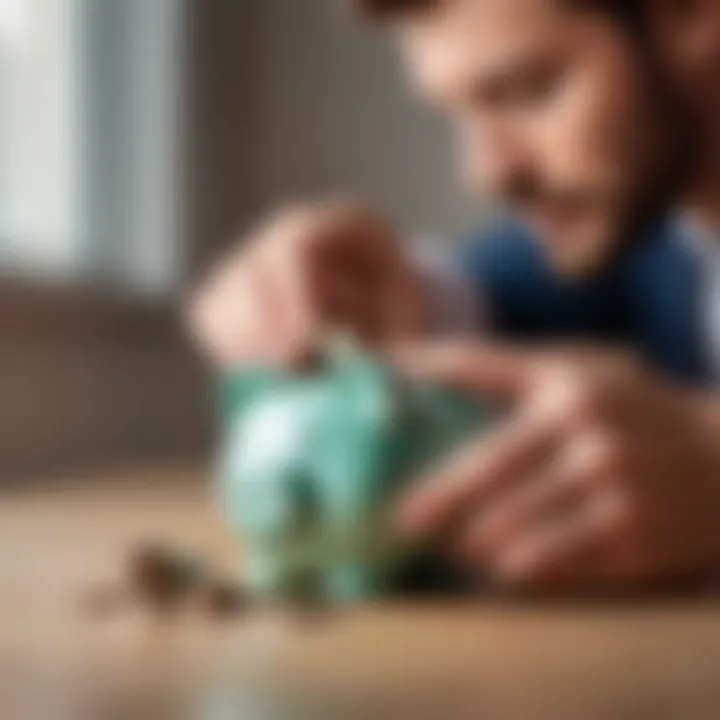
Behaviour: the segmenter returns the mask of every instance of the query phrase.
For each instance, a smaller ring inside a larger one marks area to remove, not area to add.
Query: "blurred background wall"
[[[358,194],[376,203],[410,235],[426,232],[447,242],[472,220],[473,212],[462,200],[453,171],[453,148],[442,122],[419,105],[401,84],[401,70],[384,31],[362,27],[339,9],[339,0],[0,0],[0,478],[79,467],[167,458],[203,458],[212,437],[211,389],[205,372],[182,338],[178,309],[185,292],[205,267],[260,213],[281,202],[336,192]]]
[[[402,69],[384,30],[363,26],[342,9],[339,0],[313,0],[299,3],[286,0],[265,0],[254,3],[253,32],[255,39],[253,126],[256,139],[252,170],[263,202],[304,192],[320,194],[338,189],[354,192],[372,200],[412,231],[447,232],[461,227],[468,218],[468,208],[462,202],[453,170],[453,148],[443,123],[412,97],[402,78]]]

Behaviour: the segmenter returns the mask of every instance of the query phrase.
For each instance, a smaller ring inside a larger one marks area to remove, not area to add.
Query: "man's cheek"
[[[637,127],[640,123],[633,99],[621,88],[607,87],[607,78],[586,77],[577,80],[556,105],[551,117],[547,118],[544,131],[545,162],[552,172],[559,186],[576,187],[589,193],[612,194],[629,168],[635,164],[638,136]]]

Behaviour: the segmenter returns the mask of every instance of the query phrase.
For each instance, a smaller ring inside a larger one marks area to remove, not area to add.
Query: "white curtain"
[[[77,1],[73,0],[0,0],[0,165],[0,262],[18,269],[30,266],[38,270],[68,272],[78,252],[79,236],[79,177],[78,166],[79,144],[79,99],[75,53],[78,47]]]
[[[182,270],[181,163],[180,157],[183,114],[182,0],[0,0],[0,271],[66,278],[108,278],[141,291],[166,292],[173,288]]]

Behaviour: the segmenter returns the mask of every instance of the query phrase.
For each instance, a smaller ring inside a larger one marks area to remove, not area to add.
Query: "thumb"
[[[510,346],[474,341],[436,341],[419,344],[406,344],[391,348],[388,352],[389,361],[402,372],[409,375],[459,389],[506,399],[514,399],[526,391],[535,362],[531,353]]]

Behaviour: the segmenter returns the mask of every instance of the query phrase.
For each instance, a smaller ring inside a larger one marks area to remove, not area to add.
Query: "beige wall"
[[[186,151],[187,196],[188,200],[187,219],[190,229],[191,267],[200,272],[217,254],[219,250],[231,242],[256,213],[260,189],[256,180],[257,171],[253,153],[255,141],[253,134],[256,38],[253,28],[254,0],[187,0],[189,17],[187,22],[188,112]]]
[[[5,285],[0,288],[0,326],[3,330],[0,357],[0,485],[28,474],[56,474],[72,469],[151,460],[199,458],[205,447],[211,422],[209,388],[198,363],[182,338],[175,308],[168,304],[147,304],[99,293],[43,291]]]
[[[411,231],[447,234],[468,226],[474,212],[459,190],[455,172],[453,143],[444,121],[432,115],[405,87],[400,60],[383,29],[367,27],[340,10],[340,0],[250,0],[252,32],[254,36],[253,87],[250,103],[254,153],[250,167],[256,202],[265,205],[306,193],[320,195],[337,190],[353,191],[374,201]]]

